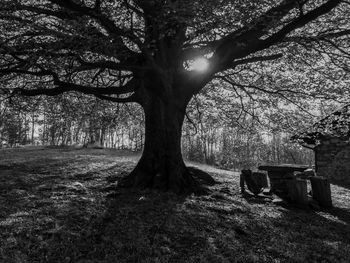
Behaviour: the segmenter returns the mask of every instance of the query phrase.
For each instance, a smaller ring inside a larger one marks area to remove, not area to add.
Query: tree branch
[[[337,6],[343,1],[341,0],[330,0],[325,3],[311,11],[307,13],[303,16],[299,17],[285,26],[280,30],[276,33],[269,37],[265,40],[261,42],[260,50],[268,47],[278,42],[283,40],[285,36],[296,29],[304,26],[310,22],[325,14],[329,12]]]
[[[84,5],[77,4],[72,1],[68,0],[58,0],[60,1],[53,0],[49,2],[56,4],[61,7],[67,10],[51,10],[47,8],[43,8],[35,6],[23,5],[16,3],[14,5],[16,10],[23,10],[35,13],[36,14],[42,14],[58,18],[64,20],[76,20],[81,17],[86,16],[92,18],[98,22],[109,34],[114,40],[116,46],[118,46],[119,51],[132,55],[134,52],[129,49],[125,44],[121,37],[126,37],[138,45],[142,42],[130,31],[122,29],[116,26],[114,22],[101,12],[100,8],[90,8]],[[102,38],[107,37],[100,32],[98,35]],[[95,5],[99,5],[98,0]]]
[[[323,40],[327,40],[331,39],[338,38],[345,36],[350,35],[350,29],[345,29],[347,30],[343,30],[331,33],[317,35],[315,36],[297,36],[285,37],[283,41],[284,42],[311,42]]]
[[[283,57],[283,54],[279,53],[281,54],[276,54],[264,56],[258,56],[250,57],[248,58],[235,61],[232,62],[232,64],[228,64],[226,68],[225,69],[233,68],[239,65],[251,63],[267,61],[275,60],[280,58]]]
[[[235,32],[230,34],[222,40],[222,44],[219,45],[214,54],[215,71],[218,72],[232,63],[236,59],[243,58],[258,51],[265,49],[282,41],[286,36],[288,34],[294,30],[303,26],[323,15],[329,12],[341,3],[343,0],[329,0],[325,3],[311,11],[303,15],[298,17],[286,25],[263,41],[259,38],[268,32],[267,31],[274,24],[278,25],[278,22],[294,8],[297,1],[285,0],[278,6],[269,10],[259,19],[253,25],[247,26]]]
[[[90,62],[84,60],[80,57],[76,58],[80,64],[81,62],[81,66],[78,69],[82,70],[103,68],[115,70],[123,70],[128,71],[126,70],[135,71],[145,70],[148,68],[144,66],[139,65],[142,63],[136,63],[136,61],[133,63],[127,63],[129,62],[122,63],[118,63],[108,60],[102,60],[98,61]]]
[[[78,91],[85,94],[89,95],[93,95],[98,98],[115,102],[125,103],[128,102],[136,102],[136,98],[133,94],[127,97],[121,98],[103,95],[105,94],[123,94],[121,93],[112,92],[108,89],[100,88],[94,88],[73,84],[65,83],[61,82],[57,87],[48,89],[43,88],[31,89],[16,88],[11,92],[11,96],[17,95],[22,96],[29,96],[29,97],[41,95],[54,96],[67,92]]]
[[[122,98],[108,96],[102,95],[97,94],[99,95],[94,95],[98,98],[104,100],[120,103],[128,103],[137,102],[137,100],[135,94],[133,94],[128,97]]]
[[[220,40],[220,44],[217,48],[214,55],[216,56],[218,61],[220,61],[216,63],[221,64],[231,63],[231,61],[238,57],[239,58],[244,57],[248,55],[254,51],[251,46],[257,42],[261,36],[265,34],[274,26],[293,9],[297,5],[297,1],[293,0],[284,0],[279,5],[274,7],[270,9],[264,14],[255,20],[251,23],[238,30],[229,34],[225,37]],[[218,70],[221,70],[222,66],[218,65]]]
[[[134,78],[132,79],[124,85],[118,86],[102,87],[104,88],[98,87],[88,86],[67,82],[60,80],[58,74],[51,70],[41,68],[37,65],[41,69],[38,71],[33,71],[22,69],[12,68],[8,68],[0,69],[0,73],[4,75],[11,74],[23,74],[42,77],[43,76],[50,76],[53,78],[53,82],[56,87],[48,89],[45,88],[31,89],[15,88],[12,93],[25,96],[32,96],[43,95],[54,96],[60,94],[64,92],[74,91],[78,91],[85,94],[97,95],[112,94],[126,94],[134,92],[138,89],[139,85],[139,81]]]
[[[118,43],[122,41],[120,37],[123,36],[128,38],[140,47],[142,46],[141,41],[130,31],[121,29],[115,25],[114,21],[110,19],[98,10],[94,8],[90,8],[85,5],[76,3],[71,0],[48,0],[51,2],[67,9],[78,13],[81,15],[85,15],[95,19],[113,36],[118,40]]]

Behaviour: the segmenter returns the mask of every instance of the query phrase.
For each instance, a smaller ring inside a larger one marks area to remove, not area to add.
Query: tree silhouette
[[[0,4],[0,28],[2,32],[0,40],[0,68],[3,94],[11,96],[17,95],[28,96],[46,95],[53,96],[66,92],[80,92],[93,95],[101,99],[122,103],[137,102],[143,107],[145,115],[145,143],[142,157],[133,171],[124,181],[125,185],[170,189],[176,192],[192,191],[198,187],[193,175],[184,164],[181,153],[181,130],[187,106],[192,97],[200,91],[217,76],[243,65],[282,58],[285,47],[296,41],[306,41],[310,43],[345,38],[350,32],[347,22],[349,18],[349,3],[341,0],[318,1],[314,0],[251,1],[245,0],[192,1],[180,0],[39,0],[35,1],[17,0],[3,0]]]

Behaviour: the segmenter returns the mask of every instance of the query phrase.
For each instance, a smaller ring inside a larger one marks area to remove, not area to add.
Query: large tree
[[[45,95],[52,96],[66,92],[80,92],[119,103],[138,102],[144,110],[146,124],[144,149],[140,161],[125,182],[134,186],[164,188],[180,192],[194,189],[196,183],[183,161],[180,148],[182,126],[188,104],[192,97],[215,78],[227,79],[231,70],[243,65],[280,58],[294,42],[310,43],[322,41],[343,41],[349,33],[349,2],[340,0],[266,0],[260,1],[238,0],[54,0],[2,0],[0,4],[0,68],[3,94],[30,96]]]

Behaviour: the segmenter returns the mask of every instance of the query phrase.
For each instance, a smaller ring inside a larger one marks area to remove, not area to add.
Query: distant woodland
[[[298,122],[301,130],[312,123],[312,116],[308,114],[304,116],[290,108],[278,110],[271,108],[258,116],[253,114],[254,110],[233,102],[223,106],[213,98],[209,97],[208,93],[199,96],[191,103],[187,113],[187,117],[183,127],[182,146],[183,155],[186,159],[214,165],[224,168],[231,169],[254,168],[260,163],[303,163],[313,165],[313,153],[290,140],[290,137],[298,130],[289,126]],[[81,95],[63,95],[56,97],[41,97],[34,100],[30,98],[18,98],[1,102],[0,129],[1,147],[20,147],[26,145],[66,146],[87,147],[103,147],[129,150],[138,152],[142,150],[144,142],[144,117],[139,106],[135,104],[116,104]]]

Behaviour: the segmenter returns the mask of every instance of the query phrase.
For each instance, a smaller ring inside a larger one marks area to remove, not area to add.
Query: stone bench
[[[282,198],[286,198],[288,194],[288,182],[295,179],[294,172],[302,172],[304,171],[309,167],[305,165],[285,164],[280,164],[278,165],[263,165],[258,167],[259,170],[267,171],[268,176],[270,181],[270,186],[271,192],[276,194],[277,195]]]
[[[298,165],[283,164],[279,165],[269,165],[259,166],[259,170],[267,171],[270,182],[270,191],[278,196],[291,202],[303,205],[307,205],[309,201],[307,186],[307,180],[311,180],[312,193],[312,197],[320,206],[328,208],[328,207],[332,207],[330,184],[328,179],[320,176],[316,176],[314,171],[303,165]]]

